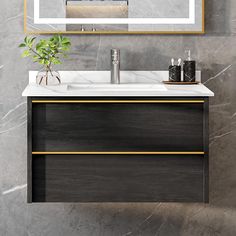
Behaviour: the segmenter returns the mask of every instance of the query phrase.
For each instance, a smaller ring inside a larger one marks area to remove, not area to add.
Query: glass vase
[[[42,70],[44,71],[39,71],[36,77],[36,83],[40,85],[44,86],[59,85],[61,82],[60,76],[59,72],[51,70]]]

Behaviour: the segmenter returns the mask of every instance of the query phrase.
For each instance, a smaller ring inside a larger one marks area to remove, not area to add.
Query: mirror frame
[[[24,0],[24,33],[28,35],[49,34],[49,35],[56,34],[65,34],[72,35],[76,34],[81,35],[200,35],[205,34],[205,0],[202,0],[202,30],[200,31],[130,31],[132,32],[124,31],[28,31],[27,28],[27,1],[30,1],[28,0]]]

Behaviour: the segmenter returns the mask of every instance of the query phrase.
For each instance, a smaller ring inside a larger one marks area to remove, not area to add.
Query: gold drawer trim
[[[204,100],[32,100],[32,103],[204,103]]]
[[[206,153],[202,152],[32,152],[32,155],[57,155],[55,154],[60,155],[66,154],[73,155],[90,155],[101,155],[99,154],[106,155],[203,155]]]

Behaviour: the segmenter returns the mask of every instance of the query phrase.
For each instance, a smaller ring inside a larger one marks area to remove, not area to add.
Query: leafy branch
[[[62,36],[60,35],[54,35],[54,36],[48,39],[41,39],[38,43],[34,42],[36,41],[36,37],[25,37],[24,42],[19,45],[20,48],[27,48],[23,51],[22,56],[23,58],[27,57],[31,57],[35,63],[36,62],[37,62],[42,65],[45,66],[46,72],[51,72],[51,69],[52,65],[62,64],[60,57],[62,56],[66,57],[71,45],[70,39]]]

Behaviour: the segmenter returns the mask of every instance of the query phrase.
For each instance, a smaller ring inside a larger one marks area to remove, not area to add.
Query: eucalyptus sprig
[[[70,39],[66,37],[64,37],[60,35],[54,35],[54,36],[48,39],[41,39],[37,44],[36,41],[36,37],[25,37],[24,42],[19,45],[20,48],[27,48],[23,51],[22,56],[23,58],[27,57],[31,57],[35,63],[36,62],[37,62],[45,67],[46,72],[51,72],[51,69],[52,65],[62,64],[60,57],[62,56],[66,57],[71,45]]]

